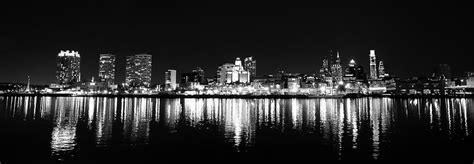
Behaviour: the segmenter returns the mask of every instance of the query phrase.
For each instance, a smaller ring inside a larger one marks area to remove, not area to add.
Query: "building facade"
[[[58,84],[63,85],[71,85],[80,82],[81,78],[80,65],[80,55],[78,51],[72,51],[66,50],[68,51],[60,51],[58,54],[57,58],[57,62],[56,79]]]
[[[170,69],[165,72],[165,88],[167,91],[174,90],[175,90],[177,86],[176,83],[176,70],[175,70]]]
[[[386,74],[385,75],[385,70],[384,66],[383,61],[379,61],[378,74],[379,78],[382,79],[384,78]]]
[[[248,71],[250,75],[250,78],[251,80],[257,76],[256,63],[256,61],[254,57],[252,56],[248,57],[247,56],[244,60],[244,69]]]
[[[127,56],[126,63],[126,78],[125,82],[128,87],[150,87],[151,83],[152,58],[152,56],[148,54],[136,54],[138,55],[131,56]]]
[[[109,54],[100,54],[99,59],[99,72],[98,77],[99,75],[99,81],[107,84],[110,85],[115,83],[115,55]]]
[[[240,59],[241,58],[236,58],[235,63],[233,64],[227,63],[223,65],[218,68],[217,77],[219,83],[222,84],[242,83],[250,83],[250,76],[249,72],[245,70]]]
[[[378,79],[377,72],[377,68],[376,59],[375,50],[370,50],[369,59],[369,65],[370,77],[368,77],[372,80],[374,80]]]
[[[336,83],[342,81],[343,72],[342,69],[341,62],[338,50],[336,53],[336,58],[335,62],[331,65],[331,74],[333,81],[334,82]],[[332,51],[330,52],[332,53]],[[332,56],[332,54],[330,55]]]

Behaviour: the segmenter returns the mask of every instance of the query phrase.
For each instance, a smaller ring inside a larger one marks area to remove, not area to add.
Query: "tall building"
[[[227,63],[219,67],[218,70],[217,77],[218,75],[218,82],[221,84],[240,83],[249,83],[250,81],[250,76],[249,72],[245,70],[240,59],[240,58],[237,57],[234,64]]]
[[[126,63],[126,79],[125,81],[128,87],[149,87],[151,84],[151,80],[152,60],[152,56],[148,54],[136,54],[138,55],[131,56],[127,56]]]
[[[251,57],[246,57],[244,60],[244,69],[249,72],[250,75],[250,79],[254,79],[252,78],[256,77],[256,61],[254,57],[250,56]]]
[[[447,64],[438,64],[437,66],[436,64],[435,71],[435,77],[439,79],[450,79],[452,78],[450,66]]]
[[[205,76],[205,72],[202,68],[198,67],[191,72],[196,74],[196,82],[199,82],[201,84],[206,84],[207,82],[207,80]]]
[[[337,50],[336,55],[337,53],[335,62],[331,65],[331,73],[332,77],[335,82],[338,82],[342,80],[342,76],[343,74],[340,58],[339,53]],[[331,52],[332,53],[332,49]],[[332,56],[332,54],[330,55]]]
[[[100,54],[99,61],[99,80],[100,82],[104,82],[109,85],[115,83],[115,55],[109,54]]]
[[[319,74],[320,72],[319,76],[320,74],[320,79],[325,81],[328,82],[332,82],[331,71],[330,73],[329,63],[327,59],[325,58],[324,57],[322,67],[320,69]]]
[[[385,77],[385,71],[383,61],[379,61],[379,66],[378,73],[380,79],[381,77],[381,79]]]
[[[80,82],[80,75],[81,77],[80,68],[80,54],[76,51],[72,51],[66,50],[68,51],[61,51],[58,53],[57,60],[57,66],[56,75],[57,83],[61,85],[71,85]]]
[[[176,88],[176,70],[175,70],[170,69],[165,72],[165,89],[168,90],[175,90]]]
[[[370,62],[369,64],[370,78],[372,80],[378,79],[377,73],[377,69],[376,60],[375,50],[370,50],[369,58]]]
[[[347,68],[345,69],[345,73],[344,78],[343,76],[344,81],[354,82],[356,81],[361,82],[366,81],[366,75],[362,66],[356,64],[355,60],[352,59],[349,63]]]

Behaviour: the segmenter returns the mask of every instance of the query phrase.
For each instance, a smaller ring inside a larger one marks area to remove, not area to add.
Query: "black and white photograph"
[[[190,163],[410,163],[474,163],[474,10],[469,3],[450,1],[414,1],[404,4],[393,1],[306,1],[176,1],[172,0],[144,1],[107,0],[103,1],[12,1],[1,5],[0,16],[0,164],[21,163]]]

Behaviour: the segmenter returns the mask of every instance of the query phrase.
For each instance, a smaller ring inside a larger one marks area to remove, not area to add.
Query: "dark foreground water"
[[[308,160],[313,161],[330,160],[427,160],[432,161],[443,160],[472,162],[474,158],[473,136],[474,130],[474,100],[462,98],[458,99],[400,99],[378,98],[340,99],[186,99],[75,97],[0,97],[0,163],[59,162],[98,162],[133,162],[151,160],[155,162],[188,160],[232,162],[238,159],[256,158],[262,160]]]

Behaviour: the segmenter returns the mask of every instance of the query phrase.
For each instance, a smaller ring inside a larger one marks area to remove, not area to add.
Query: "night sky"
[[[330,49],[339,49],[344,68],[352,57],[368,71],[368,57],[370,48],[376,50],[377,59],[383,60],[387,72],[402,77],[428,75],[432,72],[434,64],[441,63],[450,64],[454,74],[459,75],[466,71],[474,71],[472,48],[474,42],[472,20],[473,10],[469,8],[456,8],[450,5],[440,6],[431,6],[427,4],[402,5],[386,4],[375,5],[359,4],[328,7],[316,4],[292,4],[267,2],[263,3],[238,1],[185,3],[170,1],[155,3],[127,2],[123,1],[89,2],[85,1],[76,3],[35,2],[14,5],[25,5],[20,8],[9,8],[1,10],[0,39],[0,82],[26,82],[26,76],[30,74],[33,84],[49,84],[55,80],[55,61],[59,50],[78,50],[81,55],[81,65],[82,79],[97,78],[99,53],[109,53],[117,55],[116,82],[123,82],[125,71],[125,56],[141,53],[153,54],[152,84],[164,83],[164,71],[175,68],[179,74],[190,71],[197,66],[202,67],[208,76],[214,76],[218,66],[227,62],[232,63],[236,57],[254,56],[257,60],[257,75],[272,74],[281,69],[296,73],[316,74],[321,66],[323,57],[328,55]],[[317,8],[298,8],[300,7],[319,7]]]

